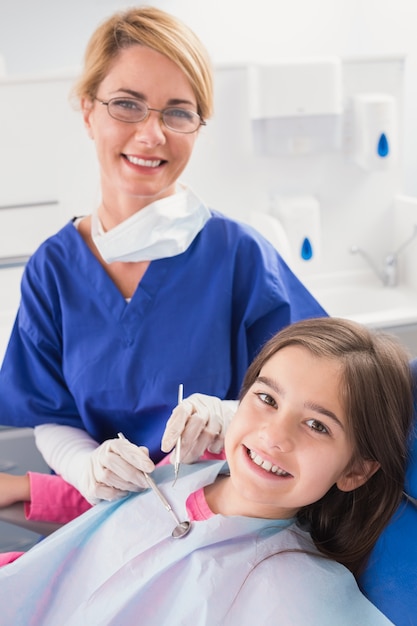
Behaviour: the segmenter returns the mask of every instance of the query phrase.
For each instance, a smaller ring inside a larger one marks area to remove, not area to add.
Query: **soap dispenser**
[[[396,98],[389,94],[363,93],[353,96],[353,160],[362,168],[366,170],[377,170],[390,168],[397,160],[398,156],[398,118]]]
[[[291,250],[294,262],[294,267],[302,273],[311,273],[312,270],[316,270],[319,263],[321,250],[321,232],[320,205],[318,199],[311,195],[296,195],[294,196],[275,196],[273,199],[273,209],[274,213],[280,220],[286,233],[291,246]]]

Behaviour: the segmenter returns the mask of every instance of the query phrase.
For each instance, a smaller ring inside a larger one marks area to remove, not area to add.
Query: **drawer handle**
[[[17,255],[15,256],[10,256],[0,257],[0,269],[6,269],[16,267],[24,267],[29,259],[31,255]]]
[[[58,200],[48,200],[46,201],[34,202],[22,203],[6,205],[0,205],[0,210],[20,209],[25,208],[31,208],[44,206],[57,205],[59,204]]]

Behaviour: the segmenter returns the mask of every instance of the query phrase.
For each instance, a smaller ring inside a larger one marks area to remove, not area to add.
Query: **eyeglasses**
[[[205,121],[201,119],[200,115],[192,111],[177,107],[167,107],[162,110],[150,107],[143,101],[139,99],[126,97],[113,98],[108,101],[103,101],[98,98],[94,98],[103,105],[107,106],[108,114],[116,120],[128,123],[136,123],[146,120],[151,110],[159,113],[165,127],[175,132],[184,133],[193,133],[202,125],[206,125]]]

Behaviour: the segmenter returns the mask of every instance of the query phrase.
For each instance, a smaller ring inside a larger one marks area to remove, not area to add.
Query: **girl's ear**
[[[366,483],[369,478],[378,471],[380,467],[380,463],[376,461],[368,460],[357,464],[355,467],[348,470],[346,474],[342,475],[340,479],[336,483],[339,490],[345,492],[352,491]]]
[[[89,99],[85,97],[81,99],[81,108],[83,119],[84,125],[87,131],[88,135],[91,139],[94,139],[92,128],[90,120],[90,116],[93,106],[93,102]]]

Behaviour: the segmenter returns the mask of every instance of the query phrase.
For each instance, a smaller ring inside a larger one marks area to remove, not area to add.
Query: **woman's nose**
[[[147,117],[136,125],[135,135],[137,140],[150,144],[158,144],[165,143],[166,137],[165,138],[164,126],[159,112],[150,110]]]

